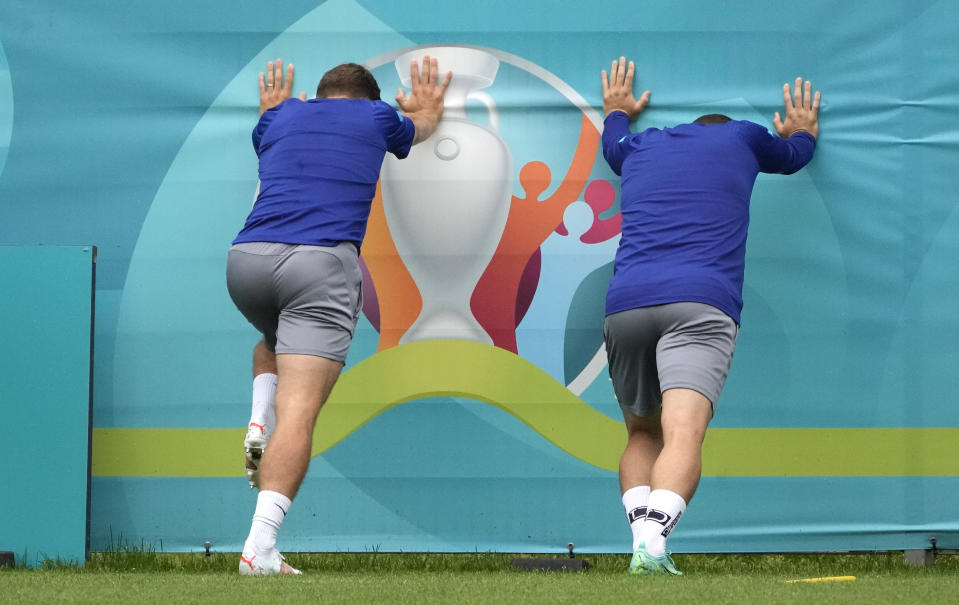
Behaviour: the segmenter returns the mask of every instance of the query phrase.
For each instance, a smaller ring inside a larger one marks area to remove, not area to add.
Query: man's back
[[[384,155],[388,150],[401,158],[408,154],[414,135],[412,123],[383,102],[364,99],[318,99],[304,102],[291,98],[264,113],[253,132],[253,144],[259,158],[260,193],[246,224],[234,243],[264,241],[293,244],[334,245],[341,241],[350,241],[360,246]]]
[[[783,87],[785,122],[777,112],[772,123],[780,137],[773,137],[763,127],[717,114],[704,115],[692,124],[630,135],[629,123],[645,109],[651,94],[646,90],[637,101],[633,94],[634,64],[622,56],[601,73],[605,126],[603,136],[604,157],[622,180],[623,233],[607,298],[604,338],[611,381],[622,411],[628,438],[618,467],[622,500],[633,538],[632,574],[682,575],[669,556],[666,543],[697,489],[701,476],[704,440],[729,372],[739,331],[749,200],[757,172],[795,172],[811,159],[818,130],[819,93],[812,94],[810,82],[797,78],[794,95],[788,84]]]
[[[793,173],[810,160],[816,140],[805,132],[786,139],[774,137],[763,127],[747,121],[731,121],[720,124],[683,124],[673,128],[647,130],[636,134],[628,134],[628,117],[619,111],[609,115],[603,137],[604,154],[615,172],[622,175],[621,209],[623,218],[623,235],[616,257],[615,271],[607,299],[607,314],[638,307],[679,302],[701,302],[715,306],[739,322],[750,195],[758,172]]]

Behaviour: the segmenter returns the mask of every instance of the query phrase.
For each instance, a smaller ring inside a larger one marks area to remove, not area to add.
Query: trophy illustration
[[[420,315],[400,340],[400,344],[431,339],[460,339],[492,344],[492,340],[470,311],[470,299],[478,281],[492,258],[504,230],[511,201],[512,159],[508,148],[498,133],[498,114],[491,96],[479,89],[492,85],[499,66],[499,60],[487,52],[474,48],[439,46],[415,49],[396,58],[395,65],[405,88],[410,86],[409,64],[427,54],[437,58],[441,74],[451,69],[454,77],[446,92],[443,117],[435,133],[427,140],[412,148],[408,158],[400,161],[388,154],[382,169],[382,196],[385,216],[397,250],[419,290],[423,303]],[[467,99],[474,99],[485,105],[489,115],[489,127],[468,120],[466,110]]]

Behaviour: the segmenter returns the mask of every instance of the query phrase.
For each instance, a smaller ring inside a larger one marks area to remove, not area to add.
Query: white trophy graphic
[[[422,310],[415,322],[400,339],[400,344],[431,339],[460,339],[492,344],[492,340],[472,314],[469,302],[477,283],[492,258],[504,230],[511,202],[512,160],[508,147],[498,134],[498,113],[491,96],[480,90],[493,84],[499,65],[498,59],[485,51],[467,47],[438,46],[416,49],[400,56],[394,61],[404,87],[410,88],[409,66],[412,60],[427,54],[438,59],[440,75],[451,69],[454,77],[446,92],[443,117],[436,131],[429,139],[414,147],[404,161],[388,155],[382,170],[382,196],[387,223],[398,252],[416,284],[422,297]],[[489,127],[468,120],[466,110],[467,99],[474,99],[484,104],[489,112]]]

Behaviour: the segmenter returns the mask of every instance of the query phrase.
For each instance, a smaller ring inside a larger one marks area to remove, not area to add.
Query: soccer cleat
[[[629,569],[629,574],[646,575],[658,574],[675,575],[684,575],[675,566],[669,554],[665,554],[661,556],[655,556],[651,555],[646,552],[644,543],[640,543],[632,558]]]
[[[251,489],[258,488],[259,486],[259,468],[258,470],[259,458],[255,462],[247,453],[246,460],[246,465],[245,469],[247,478]]]
[[[246,473],[250,488],[259,487],[259,463],[272,432],[272,427],[268,427],[267,423],[259,424],[254,422],[250,422],[244,442],[244,446],[246,461]]]
[[[294,568],[288,564],[276,548],[274,548],[264,553],[257,553],[251,550],[245,550],[241,555],[239,565],[239,571],[241,575],[276,575],[281,574],[302,575],[301,571]]]

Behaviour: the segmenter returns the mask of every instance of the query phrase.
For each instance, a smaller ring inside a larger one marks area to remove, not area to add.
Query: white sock
[[[266,552],[275,547],[277,533],[291,504],[291,500],[282,494],[274,491],[259,491],[256,508],[254,514],[250,533],[244,547],[244,551],[253,550],[257,552]]]
[[[256,376],[253,381],[252,409],[250,422],[262,426],[267,433],[271,432],[275,422],[275,395],[278,375],[270,373],[264,373]]]
[[[650,492],[650,486],[636,486],[625,491],[622,496],[622,500],[633,537],[633,551],[635,552],[641,540],[641,530],[645,520]]]
[[[674,492],[662,489],[655,489],[650,494],[647,506],[647,515],[641,531],[641,538],[645,544],[646,552],[653,556],[662,556],[666,550],[666,540],[679,521],[686,508],[686,503],[684,499]]]

